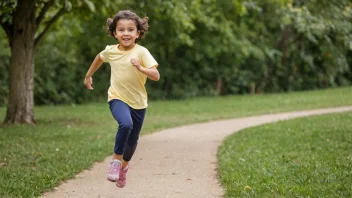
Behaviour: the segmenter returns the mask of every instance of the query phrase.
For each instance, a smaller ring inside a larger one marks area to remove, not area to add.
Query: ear
[[[137,30],[137,34],[136,38],[139,38],[140,34],[140,29],[138,32]]]

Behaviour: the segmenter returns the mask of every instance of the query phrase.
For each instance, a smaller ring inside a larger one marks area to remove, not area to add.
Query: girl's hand
[[[139,59],[135,58],[131,58],[131,64],[137,68],[137,70],[139,70],[140,71],[142,66],[141,65]]]
[[[92,90],[93,90],[92,84],[93,82],[92,77],[85,77],[84,82],[85,85],[87,89]]]

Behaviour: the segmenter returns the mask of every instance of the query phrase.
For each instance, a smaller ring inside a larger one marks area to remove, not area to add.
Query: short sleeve
[[[150,68],[156,66],[154,67],[158,67],[158,64],[154,58],[149,51],[148,51],[145,47],[143,51],[142,49],[141,61],[142,59],[142,65],[147,68]]]
[[[109,56],[110,52],[110,49],[113,47],[109,45],[107,45],[105,49],[99,53],[101,59],[105,62],[109,62],[110,60]]]

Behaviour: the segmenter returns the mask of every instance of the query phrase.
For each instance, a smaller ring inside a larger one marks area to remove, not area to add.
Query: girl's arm
[[[142,72],[144,74],[149,78],[152,80],[157,81],[160,79],[160,75],[158,71],[155,66],[151,68],[146,68],[142,67],[139,60],[135,58],[132,58],[131,61],[132,65],[136,67],[138,71]]]
[[[92,77],[94,73],[98,70],[103,63],[103,60],[101,59],[99,54],[98,54],[93,61],[88,71],[85,76],[84,83],[87,89],[92,90],[93,90],[92,84],[93,82]]]

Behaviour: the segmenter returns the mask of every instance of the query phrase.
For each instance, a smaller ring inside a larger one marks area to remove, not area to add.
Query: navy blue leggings
[[[139,136],[143,123],[146,111],[146,109],[137,110],[130,107],[124,102],[120,100],[114,99],[109,101],[110,109],[114,118],[119,124],[117,133],[116,135],[114,151],[118,155],[123,155],[123,159],[126,161],[130,161],[136,149],[138,142]]]

